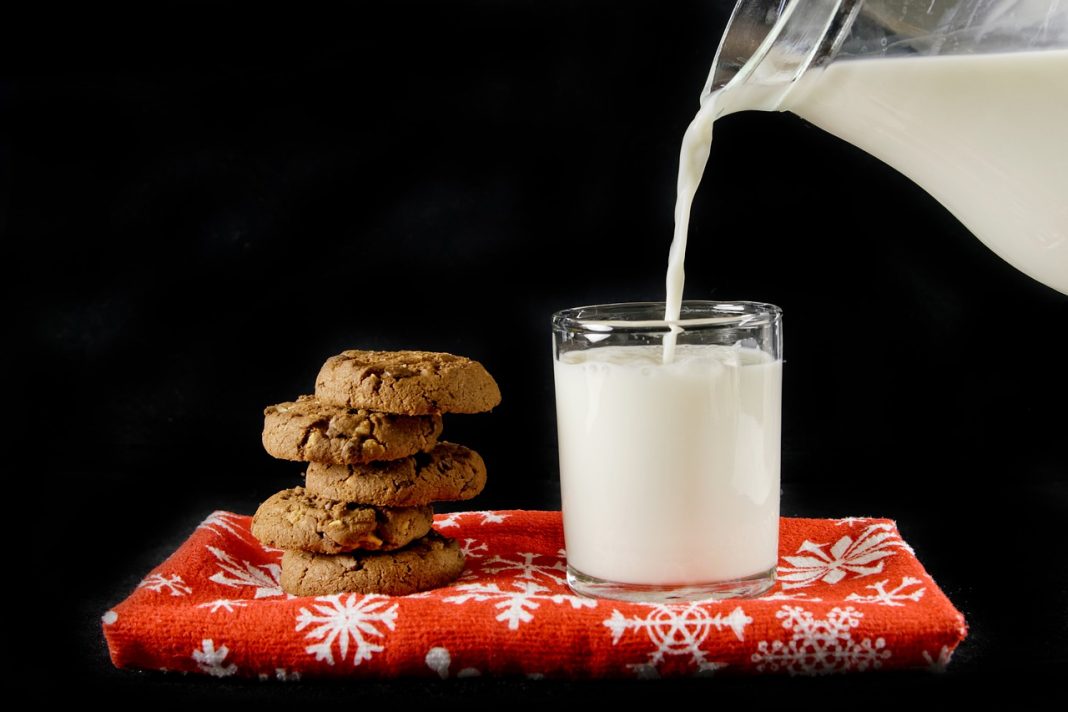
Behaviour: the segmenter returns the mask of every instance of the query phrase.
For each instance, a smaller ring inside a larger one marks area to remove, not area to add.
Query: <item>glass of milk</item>
[[[567,309],[552,315],[553,346],[562,501],[568,583],[579,595],[653,602],[760,595],[774,584],[778,556],[782,347],[780,308],[757,302],[684,301],[678,320],[664,321],[664,302],[608,304]]]

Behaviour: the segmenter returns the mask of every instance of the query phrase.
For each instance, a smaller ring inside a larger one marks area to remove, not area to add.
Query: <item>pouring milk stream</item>
[[[1050,0],[805,0],[743,0],[736,5],[701,99],[701,108],[686,131],[681,149],[674,231],[667,272],[665,321],[680,318],[690,208],[708,157],[715,119],[745,109],[790,111],[888,163],[923,187],[1001,258],[1041,282],[1068,295],[1068,4]],[[664,340],[664,362],[672,360],[676,333]]]
[[[1068,294],[1068,1],[1034,0],[740,0],[734,10],[696,114],[682,140],[673,237],[666,280],[665,321],[680,322],[690,208],[709,155],[715,119],[745,109],[790,111],[882,159],[925,188],[998,255],[1037,280]],[[676,324],[659,345],[595,346],[604,334],[590,336],[593,349],[560,351],[555,371],[564,525],[570,585],[594,596],[600,583],[660,587],[658,600],[717,594],[716,582],[753,595],[773,584],[777,559],[782,362],[777,345],[771,353],[743,340],[729,344],[677,342],[682,328]],[[686,593],[671,590],[678,585],[692,585]]]

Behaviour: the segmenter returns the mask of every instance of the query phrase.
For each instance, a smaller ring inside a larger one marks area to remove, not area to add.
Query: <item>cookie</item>
[[[400,460],[354,465],[332,465],[320,463],[309,463],[304,486],[309,493],[336,500],[357,502],[379,506],[408,507],[422,505],[435,501],[451,501],[472,499],[482,491],[486,482],[486,467],[478,453],[468,448],[448,442],[441,442],[431,451]]]
[[[446,585],[459,577],[464,567],[464,556],[457,541],[432,532],[425,537],[398,551],[384,553],[357,553],[326,556],[300,551],[286,551],[282,557],[280,583],[286,593],[299,596],[317,596],[349,592],[365,594],[405,595]]]
[[[350,350],[329,358],[322,367],[316,380],[316,396],[325,402],[346,406],[401,414],[420,415],[439,413],[475,413],[489,410],[499,404],[501,397],[497,384],[481,364],[470,359],[446,353],[415,351],[368,351]]]
[[[269,454],[279,459],[349,464],[404,458],[434,447],[443,427],[439,414],[417,417],[384,413],[327,404],[312,396],[300,396],[297,401],[270,406],[264,410],[263,445]]]
[[[430,531],[433,515],[431,507],[393,508],[376,508],[317,497],[298,487],[276,493],[260,505],[253,519],[252,533],[265,546],[284,549],[296,549],[325,554],[334,554],[357,549],[370,550],[390,550],[402,547]]]

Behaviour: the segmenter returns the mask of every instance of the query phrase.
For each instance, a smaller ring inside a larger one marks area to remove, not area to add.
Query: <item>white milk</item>
[[[564,523],[568,564],[584,574],[618,583],[679,584],[729,580],[755,575],[775,567],[777,558],[781,400],[781,362],[758,350],[717,346],[680,344],[672,362],[664,365],[660,346],[603,347],[563,354],[555,364],[555,378]],[[649,448],[634,447],[644,440]]]
[[[891,165],[928,191],[993,251],[1015,267],[1061,292],[1068,293],[1068,49],[997,54],[845,60],[803,75],[782,106]],[[839,226],[864,240],[866,225]],[[813,175],[833,167],[815,166]],[[929,231],[929,226],[915,225],[916,231]]]
[[[776,562],[778,512],[781,363],[760,352],[689,345],[677,347],[674,331],[665,337],[663,347],[609,347],[567,354],[555,365],[563,500],[569,564],[586,575],[621,583],[670,584],[742,578],[770,569]],[[804,74],[777,108],[792,111],[893,166],[927,190],[1002,258],[1040,281],[1068,294],[1068,50],[1007,54],[843,60]],[[762,106],[769,96],[781,96],[782,86],[704,94],[701,107],[687,130],[681,147],[674,232],[667,271],[665,321],[679,320],[683,294],[685,252],[690,209],[708,158],[714,121],[722,114]],[[841,226],[864,240],[865,225]],[[642,440],[657,445],[646,449],[632,447]]]
[[[796,114],[891,165],[930,193],[1000,257],[1028,275],[1068,295],[1068,95],[1068,49],[1009,53],[842,60],[804,74],[777,108]],[[674,230],[666,279],[666,320],[678,320],[683,293],[685,252],[690,208],[708,158],[714,120],[722,115],[751,108],[766,109],[767,96],[780,96],[782,87],[746,87],[702,95],[702,106],[686,131],[681,148]],[[675,334],[665,337],[664,360],[670,362]],[[841,226],[863,240],[866,225]],[[813,166],[813,175],[834,167]]]
[[[714,122],[718,115],[718,92],[702,97],[701,107],[685,132],[681,149],[676,202],[674,216],[675,224],[673,238],[670,249],[666,279],[665,321],[677,321],[680,317],[684,283],[684,262],[690,213],[693,200],[708,160],[713,133]],[[673,358],[678,331],[674,329],[664,337],[663,363],[670,363]]]

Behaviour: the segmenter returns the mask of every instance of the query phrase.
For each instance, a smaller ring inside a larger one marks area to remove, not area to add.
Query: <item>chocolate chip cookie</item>
[[[312,396],[302,396],[296,401],[269,406],[264,412],[263,445],[269,454],[279,459],[347,464],[399,459],[433,448],[442,429],[440,415],[411,416],[391,414],[328,404]]]
[[[316,380],[316,396],[325,402],[343,406],[410,415],[426,415],[440,413],[475,413],[489,410],[499,404],[501,396],[497,384],[481,364],[468,358],[445,353],[417,351],[372,351],[350,350],[329,358],[322,367]]]
[[[432,533],[402,549],[391,552],[358,552],[328,556],[299,551],[286,551],[282,557],[280,583],[286,593],[301,596],[314,596],[350,592],[366,594],[404,595],[443,586],[457,579],[464,569],[464,556],[457,541]]]
[[[276,493],[261,504],[253,518],[252,533],[264,545],[275,548],[300,550],[325,554],[334,554],[358,549],[367,550],[396,550],[429,533],[433,515],[431,507],[376,508],[319,497],[298,487]]]
[[[354,465],[332,465],[320,463],[310,463],[307,470],[305,488],[310,493],[335,500],[359,502],[379,506],[408,507],[422,505],[435,501],[469,500],[481,492],[486,482],[486,467],[478,453],[468,448],[448,442],[440,442],[433,450],[400,460]]]

